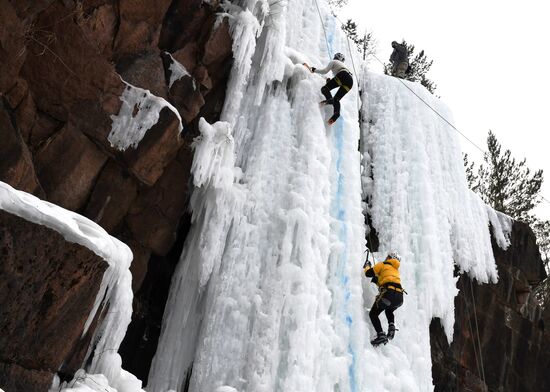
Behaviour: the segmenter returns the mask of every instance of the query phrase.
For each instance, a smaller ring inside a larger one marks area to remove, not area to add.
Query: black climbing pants
[[[351,74],[346,70],[342,70],[333,78],[328,80],[325,86],[321,87],[321,92],[325,97],[327,102],[333,105],[334,109],[334,113],[331,119],[336,120],[340,115],[340,101],[343,96],[353,87],[353,78]],[[331,94],[331,90],[336,89],[334,88],[340,87],[333,98]]]
[[[380,315],[384,310],[389,324],[394,322],[394,317],[393,312],[403,304],[403,293],[390,289],[382,288],[376,299],[369,313],[369,316],[374,327],[377,333],[383,332],[382,326],[378,316]]]

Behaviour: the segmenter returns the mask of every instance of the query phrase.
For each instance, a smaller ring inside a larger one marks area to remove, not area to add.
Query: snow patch
[[[38,198],[28,193],[17,190],[5,183],[0,181],[0,209],[34,223],[45,226],[58,232],[69,242],[76,243],[86,247],[111,264],[120,264],[122,268],[128,268],[133,257],[129,248],[123,243],[110,235],[102,228],[94,222],[83,216]]]
[[[166,107],[173,111],[179,120],[179,130],[181,133],[182,127],[182,120],[180,115],[176,108],[163,98],[155,96],[148,90],[137,87],[123,81],[127,85],[120,98],[122,105],[117,115],[111,115],[112,123],[112,127],[108,137],[111,146],[121,151],[128,149],[129,147],[136,148],[144,136],[146,132],[158,122],[161,110]]]
[[[183,65],[176,60],[174,58],[170,53],[166,52],[164,53],[168,54],[172,61],[170,65],[169,69],[171,72],[169,84],[169,88],[171,88],[174,82],[180,79],[185,76],[187,76],[191,77],[191,75],[186,69]],[[196,86],[194,80],[193,81],[194,88],[196,91]]]

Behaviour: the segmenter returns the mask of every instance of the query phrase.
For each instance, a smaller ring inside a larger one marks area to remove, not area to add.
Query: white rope
[[[324,33],[326,45],[327,45],[327,51],[329,55],[329,58],[332,58],[332,56],[328,41],[328,39],[322,16],[320,10],[317,0],[315,0],[315,2],[318,12],[321,22]]]
[[[470,288],[472,299],[473,306],[474,310],[474,315],[476,331],[480,360],[482,374],[482,378],[485,385],[486,387],[486,381],[485,376],[483,359],[482,352],[480,337],[478,323],[476,309],[474,293],[472,285],[472,280],[470,280]]]
[[[484,154],[486,154],[486,151],[480,147],[471,140],[435,109],[421,97],[417,94],[400,78],[395,78],[406,87],[410,91],[429,108],[435,113],[442,119],[458,133],[477,149]],[[542,201],[544,201],[550,204],[550,201],[544,197],[545,196],[540,195]],[[372,53],[372,56],[384,66],[386,65]]]

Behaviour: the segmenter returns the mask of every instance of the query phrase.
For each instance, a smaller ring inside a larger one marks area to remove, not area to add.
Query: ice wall
[[[330,60],[321,22],[330,30],[330,50],[347,53],[347,42],[323,3],[321,19],[313,1],[249,1],[229,3],[226,8],[234,40],[234,63],[222,118],[226,123],[214,124],[216,132],[201,123],[202,138],[197,143],[200,161],[193,169],[197,187],[193,199],[193,226],[173,280],[158,351],[154,359],[147,388],[149,392],[183,390],[188,376],[189,391],[355,391],[364,390],[365,350],[368,334],[364,320],[361,290],[361,273],[364,232],[361,200],[359,134],[356,88],[343,100],[342,119],[332,128],[326,125],[331,108],[319,109],[324,78],[309,73],[300,63],[323,66]],[[209,157],[216,157],[224,171],[234,173],[224,185],[213,180]],[[203,157],[204,151],[212,151],[211,156]],[[234,156],[234,161],[225,158],[228,153]],[[225,149],[228,143],[235,152]]]
[[[497,271],[492,251],[489,228],[490,223],[500,246],[507,247],[511,224],[509,218],[490,209],[467,186],[457,132],[446,123],[439,115],[452,122],[452,115],[444,104],[420,85],[388,76],[366,73],[363,84],[362,129],[362,150],[364,161],[363,185],[368,204],[367,209],[379,238],[381,250],[397,249],[402,256],[401,271],[402,282],[408,292],[403,307],[397,311],[400,331],[390,347],[385,347],[371,357],[379,364],[377,371],[369,371],[368,377],[389,387],[388,379],[382,372],[392,372],[400,379],[407,377],[415,379],[416,390],[431,390],[431,371],[429,325],[433,317],[439,317],[450,341],[452,339],[454,320],[454,298],[457,292],[454,274],[455,263],[459,268],[480,282],[497,281]],[[393,344],[399,346],[401,360],[396,373]],[[412,373],[404,375],[402,368],[411,369]]]
[[[490,246],[489,221],[504,247],[509,220],[489,210],[467,189],[459,146],[454,132],[396,79],[364,73],[355,75],[356,86],[342,101],[342,118],[332,127],[325,125],[332,108],[318,108],[324,78],[309,73],[300,63],[323,67],[335,52],[345,53],[352,70],[347,40],[324,2],[301,1],[245,1],[224,4],[233,39],[234,60],[221,122],[211,125],[201,120],[193,170],[196,188],[192,198],[193,224],[172,282],[159,344],[149,377],[147,392],[197,391],[432,391],[428,325],[433,317],[440,317],[447,331],[452,331],[455,289],[454,263],[483,282],[497,278]],[[403,283],[409,293],[397,315],[398,331],[395,341],[374,350],[369,343],[373,332],[367,313],[377,291],[362,276],[365,236],[363,209],[371,215],[384,252],[396,248],[402,255]],[[418,85],[410,87],[450,119],[448,110]],[[362,107],[363,124],[360,132],[358,107]],[[357,76],[364,95],[359,103]],[[359,135],[364,139],[358,152]],[[369,205],[362,204],[362,193]]]

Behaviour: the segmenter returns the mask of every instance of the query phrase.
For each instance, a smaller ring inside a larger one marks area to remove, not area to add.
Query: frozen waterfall
[[[407,86],[450,119],[449,109],[418,85],[363,71],[355,77],[355,88],[342,100],[342,117],[332,128],[325,125],[332,108],[318,108],[324,79],[307,71],[302,63],[323,67],[335,52],[345,53],[350,64],[349,46],[337,22],[321,1],[321,17],[313,1],[271,2],[248,0],[225,5],[230,22],[235,59],[221,122],[211,125],[202,121],[193,170],[196,188],[192,200],[193,224],[174,277],[164,317],[161,337],[146,388],[148,392],[200,391],[426,391],[432,389],[428,323],[438,316],[450,337],[454,321],[453,302],[456,291],[455,264],[483,283],[497,278],[490,242],[489,221],[503,247],[510,221],[488,209],[467,187],[456,133],[409,90]],[[364,213],[369,213],[380,240],[380,252],[398,248],[402,256],[402,281],[409,294],[396,314],[399,331],[392,343],[375,349],[368,343],[373,333],[367,314],[377,290],[362,276],[366,231]]]

